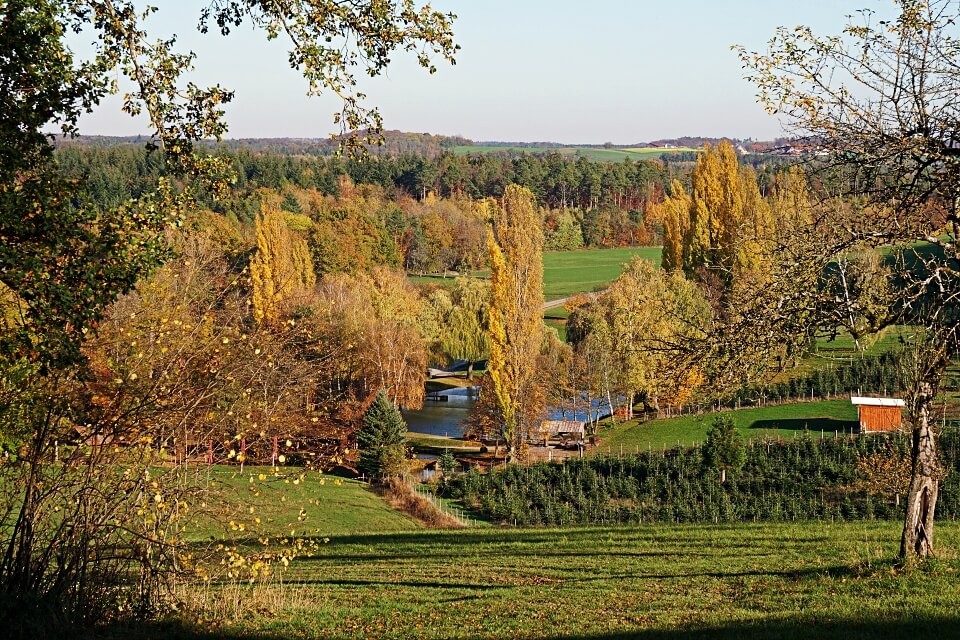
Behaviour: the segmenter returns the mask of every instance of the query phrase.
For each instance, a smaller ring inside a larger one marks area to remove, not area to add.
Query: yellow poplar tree
[[[278,320],[283,301],[295,290],[311,288],[315,283],[315,274],[308,247],[305,241],[289,229],[279,208],[273,200],[265,199],[256,221],[257,250],[251,260],[250,267],[253,286],[253,306],[255,318],[262,323],[273,323]]]
[[[507,444],[509,457],[514,460],[523,447],[526,435],[532,425],[524,423],[537,412],[525,405],[538,394],[530,393],[535,377],[536,363],[543,343],[542,294],[543,265],[542,260],[543,239],[542,222],[532,194],[528,189],[510,184],[506,189],[502,202],[491,204],[492,224],[487,237],[491,271],[491,301],[489,314],[490,356],[488,367],[502,435]]]
[[[802,168],[796,165],[779,175],[774,188],[773,203],[776,213],[777,233],[782,234],[791,234],[813,222],[813,207],[810,201],[806,176]]]
[[[742,217],[739,221],[732,241],[733,257],[733,273],[735,277],[763,278],[762,259],[769,254],[775,231],[775,227],[770,205],[760,194],[755,173],[750,167],[743,167],[740,174],[743,203]]]
[[[669,271],[674,271],[683,269],[684,238],[688,236],[690,229],[692,200],[678,180],[674,180],[671,186],[671,195],[665,198],[664,203],[660,206],[664,231],[664,241],[662,263],[663,268]]]
[[[678,219],[675,225],[666,216],[664,224],[665,242],[663,264],[672,271],[679,266],[676,260],[675,234],[682,229],[682,267],[690,275],[702,268],[718,269],[721,273],[721,279],[728,285],[743,276],[754,281],[762,272],[761,261],[773,237],[774,224],[770,206],[760,193],[753,170],[739,165],[735,151],[729,142],[723,141],[714,147],[707,145],[692,174],[692,194],[689,200],[689,211],[685,227],[682,212],[677,208]]]

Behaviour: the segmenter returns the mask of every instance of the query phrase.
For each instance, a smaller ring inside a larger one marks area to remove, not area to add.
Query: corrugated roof
[[[853,396],[851,399],[852,404],[857,405],[890,407],[901,407],[905,406],[905,401],[901,399],[891,398],[861,397]]]
[[[541,422],[541,431],[552,434],[563,433],[583,433],[585,425],[585,423],[580,421],[561,421],[545,420]]]

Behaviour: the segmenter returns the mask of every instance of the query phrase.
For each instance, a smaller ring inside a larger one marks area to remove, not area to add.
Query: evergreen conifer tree
[[[406,425],[397,407],[388,397],[385,392],[381,390],[365,414],[362,426],[357,433],[357,443],[360,454],[358,470],[370,478],[379,479],[399,475],[403,468],[405,456]]]

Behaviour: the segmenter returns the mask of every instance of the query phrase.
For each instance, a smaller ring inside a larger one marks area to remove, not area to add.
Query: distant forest
[[[302,214],[321,224],[312,228],[314,261],[320,271],[351,271],[381,264],[419,272],[474,269],[484,265],[485,221],[475,205],[485,198],[501,198],[507,185],[515,183],[529,189],[542,210],[546,250],[662,244],[663,228],[657,207],[678,183],[688,190],[694,157],[668,162],[656,160],[601,162],[554,152],[522,153],[454,154],[452,147],[471,142],[462,138],[390,132],[380,154],[359,160],[335,156],[335,142],[323,140],[271,139],[226,141],[209,147],[209,153],[228,159],[235,178],[227,194],[197,193],[199,206],[245,226],[255,221],[264,197],[279,197],[282,209],[294,216]],[[165,171],[163,153],[147,150],[148,139],[85,137],[60,142],[55,155],[61,172],[85,185],[75,200],[110,209],[154,190]],[[761,190],[770,182],[780,159],[750,155],[743,160],[755,166]]]

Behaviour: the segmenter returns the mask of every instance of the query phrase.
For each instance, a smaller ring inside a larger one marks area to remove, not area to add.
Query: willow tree
[[[542,258],[543,240],[542,221],[532,193],[524,187],[508,185],[501,202],[491,204],[492,224],[488,236],[488,244],[491,272],[491,292],[489,316],[490,357],[488,366],[501,434],[508,446],[508,458],[515,459],[522,449],[537,412],[528,406],[530,399],[538,395],[528,393],[535,380],[535,368],[543,341],[544,326],[542,317],[543,299],[542,287],[543,269]]]
[[[445,314],[440,340],[444,352],[450,357],[467,361],[468,365],[467,376],[472,381],[474,364],[489,355],[489,338],[487,333],[489,304],[489,288],[483,280],[464,278],[458,278],[451,295],[451,306]]]
[[[824,261],[880,247],[893,247],[901,258],[893,263],[892,284],[886,291],[895,297],[882,324],[901,321],[915,325],[919,335],[907,387],[909,423],[912,431],[912,472],[900,549],[901,557],[931,555],[934,549],[934,517],[942,470],[937,453],[932,405],[947,366],[957,354],[960,317],[960,145],[960,41],[958,35],[960,8],[946,0],[895,0],[895,18],[877,21],[870,11],[854,16],[839,35],[818,36],[809,27],[779,28],[764,53],[739,51],[749,77],[757,85],[759,101],[783,118],[794,134],[818,148],[816,170],[834,195],[849,196],[842,204],[821,207],[814,221],[820,233],[798,232],[810,241],[810,247],[794,246],[792,259],[779,267],[786,276],[810,264],[807,273],[815,274]],[[780,315],[785,308],[803,309],[804,322],[784,318],[781,326],[765,334],[777,339],[808,329],[809,323],[834,320],[860,311],[861,297],[843,282],[828,304],[816,300],[823,288],[801,291],[782,282],[778,298],[757,306]]]

